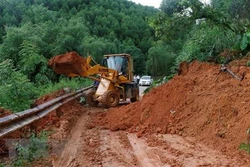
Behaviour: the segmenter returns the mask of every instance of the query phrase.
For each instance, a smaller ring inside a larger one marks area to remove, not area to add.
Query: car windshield
[[[141,77],[141,79],[150,80],[152,78],[149,76],[145,76]]]

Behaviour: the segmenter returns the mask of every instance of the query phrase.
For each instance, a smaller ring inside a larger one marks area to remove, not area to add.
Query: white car
[[[139,85],[141,86],[145,86],[143,85],[147,86],[150,86],[153,82],[153,80],[151,76],[143,76],[140,78]]]

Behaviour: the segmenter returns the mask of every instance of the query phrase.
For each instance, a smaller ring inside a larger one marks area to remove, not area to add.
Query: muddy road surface
[[[115,167],[119,166],[128,167],[168,167],[173,166],[182,167],[213,166],[248,166],[243,163],[238,162],[237,160],[229,156],[223,155],[222,153],[197,142],[194,139],[186,137],[185,138],[177,135],[164,134],[157,134],[138,138],[136,134],[123,131],[117,131],[115,132],[97,127],[96,127],[91,123],[91,119],[98,113],[103,112],[108,112],[104,109],[100,108],[88,108],[82,112],[82,115],[74,122],[69,132],[66,136],[59,134],[64,133],[61,129],[55,133],[53,139],[55,140],[62,141],[63,145],[53,145],[55,151],[51,153],[51,166],[56,167],[80,167],[84,166],[88,167]]]

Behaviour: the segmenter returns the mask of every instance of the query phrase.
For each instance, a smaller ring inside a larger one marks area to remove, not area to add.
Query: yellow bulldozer
[[[89,78],[93,80],[97,83],[96,87],[86,92],[84,96],[87,103],[91,106],[96,106],[100,103],[106,107],[114,107],[118,105],[120,101],[126,102],[128,98],[132,102],[139,101],[139,87],[137,83],[133,81],[133,61],[131,55],[127,54],[113,54],[105,55],[103,60],[102,65],[95,62],[91,56],[85,58],[79,55],[75,52],[71,52],[53,57],[48,61],[48,65],[58,74],[64,74],[68,76],[73,77],[80,76]]]

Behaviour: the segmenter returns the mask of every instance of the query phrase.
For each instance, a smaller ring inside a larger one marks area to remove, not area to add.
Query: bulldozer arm
[[[51,58],[48,62],[48,64],[52,69],[55,73],[59,74],[63,74],[71,77],[80,76],[84,77],[88,77],[91,79],[96,80],[100,80],[94,77],[89,77],[97,74],[106,74],[108,77],[109,73],[114,73],[115,76],[119,75],[118,74],[116,70],[110,69],[106,67],[104,67],[94,62],[96,64],[93,66],[90,65],[91,60],[93,60],[89,55],[86,59],[75,52],[68,52],[68,53],[60,55],[55,56]]]

